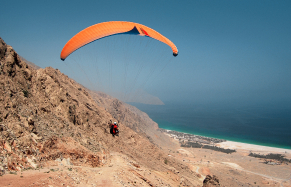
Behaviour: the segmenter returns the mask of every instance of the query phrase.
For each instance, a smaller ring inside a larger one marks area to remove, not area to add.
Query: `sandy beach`
[[[210,145],[225,149],[235,150],[239,150],[242,152],[251,152],[255,153],[266,154],[265,155],[270,153],[277,154],[283,154],[287,156],[285,157],[291,157],[291,149],[279,148],[267,146],[258,145],[245,143],[230,141],[226,140],[207,137],[196,135],[185,133],[183,133],[176,131],[161,129],[159,129],[167,135],[180,142],[180,143],[185,142],[194,142],[198,143],[202,145]]]
[[[243,143],[239,142],[230,141],[227,141],[223,142],[215,144],[216,146],[227,149],[233,149],[237,150],[237,149],[250,151],[255,152],[260,152],[266,154],[270,153],[274,153],[287,154],[285,153],[291,154],[291,149],[278,148],[265,146],[252,144]]]
[[[291,187],[291,174],[290,176],[291,166],[290,162],[291,156],[291,149],[278,148],[251,144],[231,141],[178,132],[176,131],[161,129],[162,132],[171,137],[173,141],[181,146],[176,153],[171,151],[171,156],[176,158],[189,165],[187,166],[204,178],[207,175],[213,175],[218,176],[221,186],[258,186]],[[263,158],[255,157],[257,155],[261,156],[274,155],[272,159],[264,157]],[[285,162],[279,159],[280,155],[285,158]],[[252,152],[255,156],[250,155]]]

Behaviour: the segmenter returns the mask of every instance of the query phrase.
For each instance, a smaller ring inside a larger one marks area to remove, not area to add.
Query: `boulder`
[[[219,180],[215,175],[211,176],[212,175],[207,175],[203,182],[203,187],[213,187],[220,186],[219,181]]]

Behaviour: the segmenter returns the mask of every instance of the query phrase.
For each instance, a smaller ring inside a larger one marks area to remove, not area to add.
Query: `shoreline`
[[[276,153],[287,154],[285,153],[291,154],[291,149],[281,148],[266,146],[253,144],[238,142],[231,141],[227,140],[226,142],[223,142],[216,145],[223,148],[234,149],[236,149],[245,150],[253,152],[259,152],[268,154],[269,153]]]
[[[215,138],[198,135],[197,135],[171,130],[159,128],[159,132],[160,131],[166,134],[172,138],[179,141],[180,144],[186,142],[195,142],[202,145],[209,145],[217,147],[224,149],[235,150],[239,149],[240,150],[251,152],[259,152],[264,154],[273,153],[287,154],[291,154],[291,149],[274,147],[261,145],[246,143],[233,141],[222,139]]]

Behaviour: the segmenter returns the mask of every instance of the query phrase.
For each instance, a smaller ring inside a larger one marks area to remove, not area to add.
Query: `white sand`
[[[251,144],[237,142],[229,141],[225,141],[227,142],[218,143],[215,145],[222,148],[246,150],[249,151],[257,152],[272,153],[287,153],[291,154],[291,149],[277,148],[264,146]]]
[[[243,143],[239,142],[230,141],[226,141],[224,142],[223,142],[215,144],[216,146],[227,149],[232,149],[246,151],[259,152],[265,154],[272,153],[285,154],[291,155],[291,149],[278,148],[265,146],[252,144]],[[175,136],[171,135],[171,130],[167,130],[167,134],[166,132],[165,134],[171,137],[174,141],[179,142],[179,141]]]

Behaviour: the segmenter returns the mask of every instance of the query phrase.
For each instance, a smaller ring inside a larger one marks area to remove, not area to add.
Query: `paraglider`
[[[141,93],[146,93],[143,88],[157,79],[170,62],[174,60],[168,52],[170,47],[174,57],[178,55],[178,50],[176,46],[172,41],[153,29],[138,23],[123,21],[109,21],[95,24],[84,29],[71,38],[64,46],[59,57],[64,61],[69,56],[70,64],[63,63],[68,66],[67,70],[72,71],[72,76],[79,76],[82,72],[85,76],[80,77],[84,84],[93,90],[100,91],[110,95],[125,102],[134,102]],[[87,45],[84,49],[79,49]]]
[[[71,38],[65,45],[62,50],[60,57],[63,61],[72,53],[76,50],[89,43],[102,38],[114,35],[121,34],[128,34],[144,36],[152,38],[162,42],[170,46],[173,52],[173,56],[178,56],[178,50],[174,43],[167,38],[156,31],[148,27],[141,24],[137,23],[122,21],[111,21],[109,22],[105,22],[96,24],[89,27],[81,31]]]

